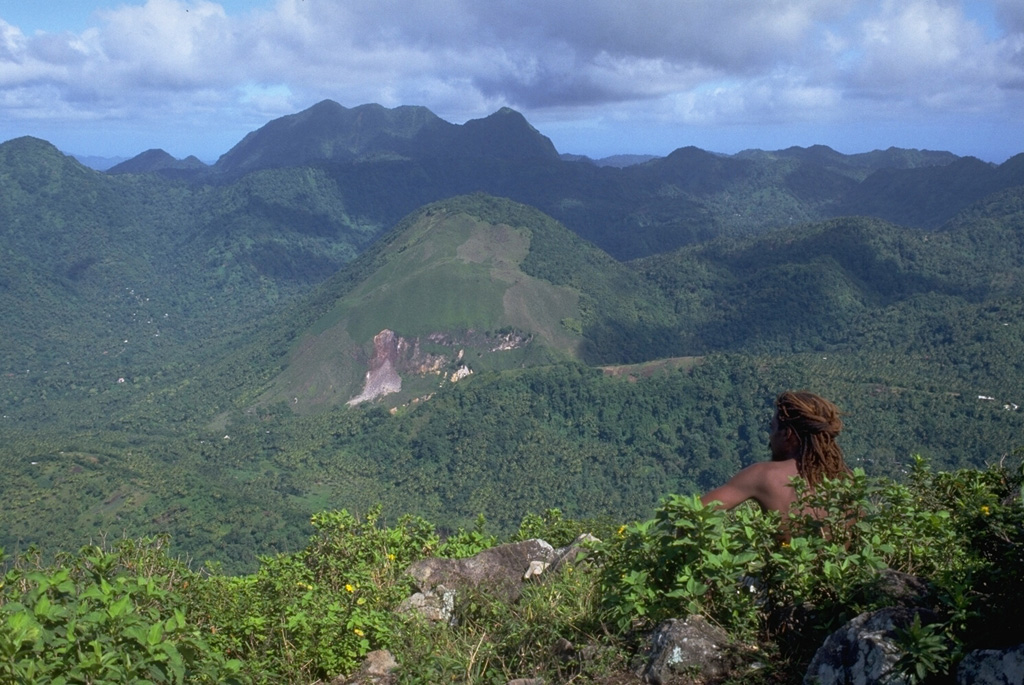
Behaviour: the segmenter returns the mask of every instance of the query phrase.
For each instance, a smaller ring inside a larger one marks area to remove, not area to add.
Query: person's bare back
[[[796,499],[796,493],[792,484],[792,479],[800,476],[795,458],[781,461],[760,462],[747,467],[739,472],[725,484],[704,495],[700,500],[706,505],[717,501],[723,508],[730,509],[750,499],[756,500],[763,510],[777,511],[784,516],[788,513]]]

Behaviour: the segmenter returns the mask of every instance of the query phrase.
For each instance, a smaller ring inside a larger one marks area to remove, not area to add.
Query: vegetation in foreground
[[[176,682],[311,683],[354,671],[370,649],[387,648],[396,656],[400,683],[472,682],[501,684],[514,677],[541,676],[549,682],[598,682],[629,670],[649,629],[664,618],[699,614],[727,629],[747,663],[734,671],[737,682],[798,682],[811,655],[827,634],[858,613],[885,605],[875,587],[879,570],[887,567],[928,580],[939,621],[904,632],[899,667],[914,683],[944,677],[970,649],[1014,645],[1024,640],[1023,601],[1014,581],[1024,559],[1024,515],[1021,466],[934,473],[918,458],[907,483],[868,478],[858,469],[853,479],[829,484],[810,500],[828,513],[821,520],[791,520],[797,534],[787,543],[778,543],[779,518],[744,508],[728,513],[702,507],[696,497],[668,496],[651,520],[624,525],[565,519],[557,510],[525,517],[512,539],[541,537],[560,547],[584,531],[601,537],[586,557],[527,589],[519,603],[509,605],[480,596],[459,596],[454,625],[433,625],[393,610],[412,590],[402,570],[424,556],[465,557],[499,543],[483,522],[443,539],[428,521],[408,515],[389,527],[374,512],[359,520],[343,510],[313,516],[316,533],[300,552],[264,558],[252,575],[229,576],[210,566],[197,570],[167,555],[165,539],[127,540],[105,548],[90,546],[46,566],[33,551],[8,562],[0,594],[0,681],[48,683]],[[577,649],[552,650],[562,640]],[[799,612],[803,620],[779,620]]]

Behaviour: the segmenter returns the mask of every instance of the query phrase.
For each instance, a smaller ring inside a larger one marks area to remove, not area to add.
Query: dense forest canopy
[[[373,111],[359,137],[346,128],[350,113],[328,105],[248,137],[218,166],[180,164],[155,154],[104,174],[83,167],[43,141],[24,138],[0,144],[0,311],[4,319],[0,357],[0,493],[0,544],[11,552],[38,543],[55,552],[102,535],[170,533],[174,551],[251,570],[259,554],[297,549],[307,537],[310,514],[332,508],[427,516],[445,531],[468,525],[482,512],[500,531],[513,529],[525,513],[557,507],[576,517],[643,518],[667,494],[703,491],[767,453],[765,427],[776,392],[805,387],[832,398],[848,413],[842,443],[851,462],[874,474],[898,477],[918,452],[940,468],[983,467],[1021,447],[1024,395],[1024,155],[996,167],[943,153],[896,150],[849,156],[818,147],[720,156],[691,148],[623,169],[561,159],[525,120],[508,110],[466,130],[438,124],[425,111]],[[359,390],[324,388],[339,379],[361,384],[379,325],[432,356],[446,375],[461,365],[473,373],[455,382],[403,370],[402,390],[356,407],[344,405]],[[497,350],[497,335],[522,342],[515,351]]]

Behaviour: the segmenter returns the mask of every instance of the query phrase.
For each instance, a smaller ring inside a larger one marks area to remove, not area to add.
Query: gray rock
[[[804,685],[868,685],[884,681],[892,685],[905,685],[907,680],[890,671],[903,654],[895,641],[898,629],[906,629],[912,625],[915,616],[920,615],[923,624],[934,622],[934,616],[926,610],[895,607],[860,614],[827,638],[813,658],[804,677]]]
[[[455,592],[446,588],[441,584],[424,592],[417,592],[402,601],[396,609],[398,613],[418,612],[428,620],[434,622],[445,622],[451,625],[455,622],[454,610]]]
[[[586,544],[600,542],[600,540],[591,534],[583,533],[578,536],[570,545],[555,550],[554,555],[554,559],[550,565],[552,571],[557,571],[562,569],[563,567],[572,565],[578,562],[582,555],[586,555],[588,552]]]
[[[398,681],[394,673],[398,665],[393,655],[388,650],[375,650],[367,654],[359,670],[349,678],[341,677],[332,680],[330,685],[392,685]]]
[[[968,653],[959,665],[957,672],[957,685],[1024,685],[1024,643],[1012,648],[1000,650],[978,650]]]
[[[732,642],[724,630],[707,622],[702,616],[694,615],[684,620],[670,619],[661,623],[652,634],[650,640],[650,654],[648,660],[636,673],[644,682],[660,685],[699,683],[712,683],[723,679],[731,674],[737,661],[727,648]]]
[[[549,564],[555,560],[555,550],[544,540],[535,539],[501,545],[485,550],[472,557],[461,559],[428,558],[415,563],[407,569],[418,590],[424,594],[441,585],[448,589],[457,591],[469,589],[485,592],[505,601],[515,601],[521,596],[523,579],[532,562],[540,562]]]
[[[878,572],[876,580],[867,587],[865,591],[872,593],[876,599],[881,595],[885,600],[874,605],[883,604],[887,606],[911,607],[934,607],[934,592],[928,581],[922,578],[888,568],[884,568]]]

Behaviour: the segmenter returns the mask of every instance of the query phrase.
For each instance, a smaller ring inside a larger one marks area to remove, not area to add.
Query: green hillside
[[[352,268],[323,284],[316,301],[332,300],[323,313],[297,336],[284,370],[262,401],[286,400],[301,412],[313,406],[346,402],[360,393],[372,354],[374,337],[386,329],[394,332],[408,348],[399,362],[403,388],[388,402],[398,403],[433,392],[442,379],[462,367],[473,372],[502,370],[572,359],[596,363],[622,363],[647,359],[670,341],[672,306],[636,274],[535,209],[481,194],[432,203],[403,220],[389,235],[359,258]],[[357,280],[351,275],[366,272]]]

